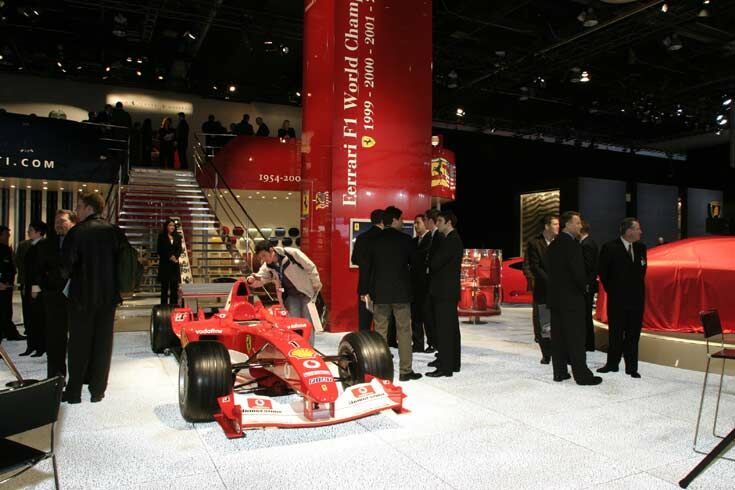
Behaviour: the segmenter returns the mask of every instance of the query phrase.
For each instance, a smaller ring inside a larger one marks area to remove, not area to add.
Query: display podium
[[[501,314],[500,302],[501,298],[501,277],[502,251],[498,249],[464,249],[461,267],[461,294],[458,309],[459,316],[469,318],[465,323],[482,324],[480,317]]]

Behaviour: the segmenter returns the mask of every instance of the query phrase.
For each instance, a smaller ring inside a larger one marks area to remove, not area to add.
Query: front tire
[[[339,361],[339,372],[342,383],[346,387],[365,382],[365,376],[370,375],[392,381],[394,376],[394,369],[392,357],[388,346],[382,336],[376,332],[351,332],[343,337],[339,344],[338,355],[350,361]]]
[[[158,354],[163,353],[165,349],[177,346],[179,342],[177,337],[173,332],[171,324],[171,315],[176,306],[170,305],[155,305],[152,310],[150,325],[150,342],[152,351]]]
[[[184,419],[189,422],[196,422],[211,421],[219,409],[217,402],[217,398],[231,393],[233,388],[233,378],[229,352],[222,343],[215,341],[198,341],[187,344],[182,353],[179,368],[179,403],[180,411]]]

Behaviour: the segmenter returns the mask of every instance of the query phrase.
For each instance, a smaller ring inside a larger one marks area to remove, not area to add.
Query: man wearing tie
[[[54,227],[55,235],[40,243],[38,252],[35,283],[39,285],[41,290],[39,296],[44,310],[47,360],[47,373],[49,378],[59,375],[65,378],[67,373],[66,364],[68,329],[68,300],[63,292],[67,282],[62,272],[63,261],[62,246],[67,233],[76,224],[76,215],[70,210],[60,209],[55,216]]]
[[[426,260],[431,242],[431,237],[425,225],[425,215],[419,214],[414,219],[414,227],[416,235],[413,239],[414,247],[414,253],[411,264],[411,278],[414,295],[411,306],[413,351],[423,353],[425,350],[424,344],[425,340],[425,320],[424,307],[428,293],[427,289],[428,279],[426,272]],[[429,338],[429,346],[433,339]],[[428,329],[426,333],[429,334]]]
[[[425,216],[425,224],[428,231],[423,240],[428,240],[428,248],[425,267],[427,282],[426,284],[427,296],[424,302],[424,321],[428,345],[424,352],[429,353],[435,353],[438,343],[437,339],[435,314],[430,295],[428,293],[430,287],[431,277],[429,274],[429,265],[432,258],[436,253],[444,237],[438,230],[436,223],[440,211],[433,208],[426,211]],[[438,367],[439,363],[438,358],[428,363],[429,367]],[[438,357],[438,353],[434,354]]]
[[[639,221],[635,218],[625,218],[620,225],[620,237],[604,245],[600,253],[599,272],[600,278],[608,295],[607,306],[609,329],[609,345],[606,365],[596,371],[603,373],[616,372],[622,355],[625,359],[626,373],[635,378],[640,378],[638,371],[638,347],[644,310],[645,292],[644,282],[647,265],[646,247],[640,240],[642,233]]]

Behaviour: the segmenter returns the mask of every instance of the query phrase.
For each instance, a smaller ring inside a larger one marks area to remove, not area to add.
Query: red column
[[[303,196],[309,200],[302,224],[302,246],[319,268],[325,287],[325,299],[330,308],[330,331],[344,331],[357,329],[357,270],[349,268],[350,218],[366,219],[373,209],[394,205],[402,209],[406,220],[426,210],[430,203],[432,45],[431,40],[431,1],[381,0],[305,0],[303,149]]]

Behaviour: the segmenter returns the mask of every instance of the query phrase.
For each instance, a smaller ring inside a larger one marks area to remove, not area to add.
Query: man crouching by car
[[[279,301],[288,311],[291,317],[308,319],[313,325],[314,321],[308,310],[308,305],[315,302],[322,285],[318,271],[314,263],[299,249],[288,247],[274,247],[267,241],[261,241],[255,245],[255,254],[262,264],[258,272],[247,277],[248,284],[254,287],[260,287],[268,283],[275,283],[278,293]],[[314,344],[314,330],[312,330],[310,344]]]

